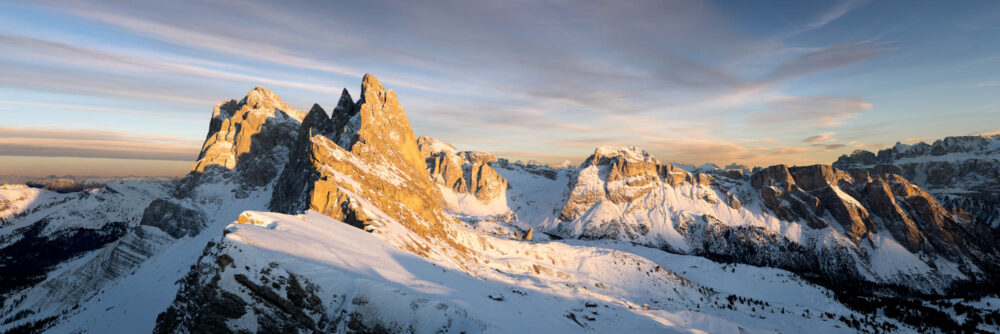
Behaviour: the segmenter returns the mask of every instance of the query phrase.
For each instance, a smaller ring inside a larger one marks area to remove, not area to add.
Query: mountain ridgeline
[[[999,237],[1000,137],[949,137],[933,144],[900,145],[876,154],[858,151],[830,165],[687,169],[661,161],[638,147],[600,146],[578,167],[515,162],[484,152],[464,151],[430,137],[416,136],[396,95],[372,75],[364,75],[357,101],[345,89],[329,111],[316,103],[308,112],[297,111],[264,87],[253,88],[243,99],[223,101],[214,108],[205,142],[191,172],[175,182],[110,182],[102,187],[67,194],[9,186],[0,189],[0,255],[40,254],[41,260],[0,281],[4,317],[0,330],[78,332],[120,331],[169,333],[406,332],[700,331],[721,332],[863,332],[1000,329],[1000,313],[993,308],[947,304],[969,315],[956,321],[942,307],[925,307],[920,300],[979,298],[997,293],[1000,271]]]
[[[987,136],[971,136],[947,137],[929,144],[922,142],[911,145],[899,143],[892,147],[878,152],[858,151],[840,157],[832,166],[846,170],[868,170],[874,173],[888,173],[900,175],[925,189],[943,205],[955,214],[963,216],[996,229],[1000,229],[1000,135]]]

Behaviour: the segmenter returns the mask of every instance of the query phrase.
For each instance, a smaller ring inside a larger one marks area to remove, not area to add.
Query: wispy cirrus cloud
[[[751,122],[758,124],[769,124],[795,122],[800,122],[818,127],[826,127],[838,125],[845,120],[858,115],[862,112],[871,109],[873,105],[858,98],[847,98],[826,96],[818,97],[784,97],[776,98],[766,102],[768,110],[751,117]]]
[[[765,77],[764,81],[786,80],[806,75],[834,70],[868,59],[888,50],[888,46],[867,42],[852,42],[832,45],[825,48],[804,54],[781,64]]]
[[[803,24],[796,29],[783,33],[779,38],[789,38],[821,28],[843,17],[852,11],[861,7],[867,3],[867,0],[847,0],[836,2],[833,6],[817,15],[811,20]]]

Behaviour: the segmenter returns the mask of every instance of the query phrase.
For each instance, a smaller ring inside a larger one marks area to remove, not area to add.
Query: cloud
[[[782,146],[776,147],[767,151],[769,155],[786,155],[801,154],[809,152],[809,150],[805,148],[801,147]]]
[[[821,28],[839,19],[855,9],[860,7],[868,1],[860,1],[848,0],[846,1],[842,1],[822,13],[813,20],[790,32],[781,37],[783,39],[793,37],[797,35]]]
[[[148,72],[153,71],[160,75],[168,75],[243,83],[249,86],[260,85],[286,87],[333,95],[339,94],[343,88],[325,85],[246,74],[250,69],[230,66],[231,70],[224,70],[191,64],[200,61],[181,57],[173,57],[173,59],[161,59],[137,56],[78,47],[66,44],[31,38],[4,35],[0,35],[0,50],[12,53],[18,53],[33,59],[44,59],[74,67],[85,67],[90,71],[100,68],[106,73],[115,73],[126,69],[128,73],[143,74],[142,78],[149,76]],[[148,80],[131,75],[118,75],[139,85]],[[58,76],[64,72],[55,72],[54,75]]]
[[[1000,131],[993,131],[991,132],[980,132],[972,133],[969,135],[978,136],[991,137],[993,136],[1000,135]]]
[[[790,157],[798,157],[810,153],[810,149],[804,147],[788,146],[748,146],[740,145],[730,141],[722,140],[667,139],[654,140],[649,149],[652,153],[665,162],[671,162],[697,164],[709,162],[719,164],[726,164],[731,162],[757,164],[770,164],[787,163]]]
[[[873,106],[859,98],[848,98],[825,96],[818,96],[814,97],[786,97],[776,98],[766,102],[767,111],[755,115],[750,118],[752,124],[772,123],[801,122],[818,127],[826,127],[838,125],[848,118],[854,117],[866,110],[870,110]]]
[[[199,151],[200,142],[169,136],[155,136],[105,130],[83,129],[39,129],[0,127],[0,155],[19,156],[100,158],[189,161],[194,161]]]
[[[548,142],[549,145],[561,147],[576,148],[582,148],[593,149],[601,145],[614,145],[615,143],[620,142],[620,140],[608,137],[589,137],[587,138],[580,138],[557,140]]]
[[[806,142],[815,145],[820,143],[827,142],[835,140],[833,137],[835,133],[831,132],[827,132],[821,134],[809,137],[803,140]]]
[[[825,145],[817,145],[822,148],[820,149],[816,152],[822,153],[829,152],[831,151],[840,149],[849,146],[846,144],[827,144]]]
[[[31,89],[50,92],[111,98],[120,98],[134,100],[208,107],[219,101],[218,97],[205,92],[213,90],[199,83],[170,82],[166,80],[154,81],[125,76],[120,76],[87,69],[64,69],[41,68],[11,64],[0,61],[0,85],[20,89]]]
[[[833,70],[853,64],[877,55],[888,50],[887,47],[866,42],[858,43],[843,43],[834,45],[796,57],[780,65],[764,78],[764,81],[780,81],[811,74]]]
[[[150,111],[98,106],[93,106],[66,104],[42,103],[23,101],[0,100],[0,105],[5,105],[31,107],[35,107],[72,110],[118,114],[133,115],[140,115],[146,117],[179,118],[204,120],[204,115],[179,115],[171,113],[156,112]]]
[[[660,139],[658,140],[653,140],[649,149],[658,157],[665,162],[691,163],[744,161],[754,156],[746,147],[725,141],[700,140],[692,139]]]

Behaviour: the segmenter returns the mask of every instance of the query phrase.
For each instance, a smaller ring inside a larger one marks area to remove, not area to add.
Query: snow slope
[[[259,331],[263,319],[280,316],[282,311],[296,314],[295,329],[331,331],[383,328],[425,333],[441,331],[458,332],[675,332],[679,333],[852,332],[835,320],[813,318],[826,311],[839,315],[853,313],[830,299],[826,290],[803,282],[792,274],[778,270],[737,265],[741,272],[718,278],[728,267],[696,257],[672,255],[656,250],[610,243],[595,247],[554,242],[531,243],[471,234],[466,236],[483,244],[484,267],[462,272],[397,249],[372,234],[312,212],[297,216],[251,211],[243,221],[229,226],[223,240],[207,249],[199,264],[200,270],[192,271],[171,309],[179,310],[196,306],[185,301],[213,280],[215,288],[243,300],[243,307],[224,320],[231,330]],[[157,331],[189,332],[198,320],[168,312]],[[761,305],[740,305],[733,309],[724,307],[731,292],[760,300]],[[295,293],[301,289],[312,302],[294,303]],[[676,270],[691,270],[690,281]],[[760,283],[736,284],[751,279]]]

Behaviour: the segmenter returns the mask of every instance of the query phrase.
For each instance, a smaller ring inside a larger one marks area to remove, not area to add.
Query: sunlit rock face
[[[585,178],[577,178],[575,187],[562,211],[560,219],[569,220],[577,218],[592,205],[605,200],[618,204],[633,200],[647,193],[652,189],[651,183],[658,179],[656,165],[660,163],[648,153],[633,147],[628,148],[604,146],[599,148],[580,166],[583,170],[580,175]],[[593,176],[604,180],[603,187],[592,187],[596,184],[587,178]]]
[[[571,181],[571,189],[566,203],[561,210],[560,219],[566,221],[576,220],[593,206],[604,201],[618,205],[633,202],[645,196],[652,190],[665,184],[677,186],[683,183],[709,185],[713,177],[704,173],[690,173],[671,165],[664,165],[649,153],[636,147],[601,146],[581,164],[580,171]],[[634,210],[644,205],[641,204],[633,207]]]
[[[250,185],[263,186],[274,178],[288,153],[289,145],[294,143],[295,134],[306,114],[287,105],[282,99],[266,88],[258,87],[247,93],[246,97],[238,101],[234,99],[215,106],[206,139],[198,159],[191,171],[204,174],[212,165],[231,170],[239,168],[238,172]]]
[[[787,167],[780,165],[767,168],[754,174],[751,183],[761,191],[761,198],[766,208],[787,221],[805,220],[811,228],[821,228],[837,223],[854,242],[860,244],[862,240],[883,229],[888,230],[894,238],[912,252],[941,250],[950,255],[954,253],[955,234],[959,228],[953,217],[927,193],[899,175],[886,174],[873,176],[865,172],[848,173],[825,165],[798,167]]]
[[[1000,134],[991,137],[977,136],[947,137],[929,144],[921,143],[910,145],[898,143],[892,147],[875,153],[861,150],[840,157],[833,165],[844,170],[867,170],[874,174],[891,173],[901,175],[927,191],[944,206],[955,214],[966,217],[976,222],[1000,230]]]
[[[431,179],[456,193],[472,194],[479,201],[487,203],[503,196],[509,183],[489,165],[498,159],[490,153],[467,151],[459,152],[451,145],[426,136],[419,136],[418,141],[419,149],[425,160]]]
[[[366,75],[362,82],[360,99],[354,103],[345,90],[330,118],[318,105],[312,109],[299,129],[297,143],[288,158],[289,164],[275,188],[270,206],[273,211],[293,213],[312,210],[359,227],[376,230],[385,224],[398,223],[419,237],[451,243],[445,222],[450,219],[443,211],[441,195],[428,176],[424,159],[421,155],[407,117],[392,90],[386,90],[374,76]],[[401,246],[420,254],[427,253],[423,242],[403,242]]]
[[[792,167],[777,165],[757,170],[749,175],[743,170],[715,170],[691,173],[671,165],[663,164],[647,152],[632,147],[599,147],[571,177],[557,223],[542,228],[544,232],[568,238],[625,240],[682,253],[691,253],[757,265],[778,267],[800,272],[810,272],[831,282],[842,283],[846,280],[877,282],[887,279],[891,282],[913,287],[946,285],[955,277],[988,277],[996,274],[997,258],[988,234],[980,234],[959,216],[953,215],[925,191],[898,175],[848,172],[826,165]],[[928,269],[902,280],[871,262],[887,241],[899,244],[913,261],[926,262],[915,266],[934,268],[939,262],[954,263],[957,269]]]

